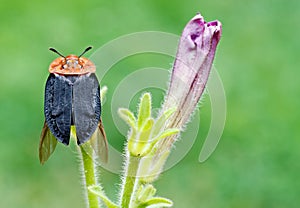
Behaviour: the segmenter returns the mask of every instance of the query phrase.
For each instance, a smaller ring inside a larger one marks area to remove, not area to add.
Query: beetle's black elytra
[[[45,97],[44,110],[46,121],[50,130],[59,141],[67,145],[69,144],[71,124],[76,126],[77,143],[81,144],[88,140],[95,131],[100,120],[101,111],[100,92],[100,87],[95,74],[90,74],[78,76],[77,75],[65,76],[59,76],[52,74],[50,74],[46,83],[45,92]]]

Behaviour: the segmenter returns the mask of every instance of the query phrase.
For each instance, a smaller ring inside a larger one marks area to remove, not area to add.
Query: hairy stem
[[[82,159],[82,164],[84,176],[85,183],[87,194],[87,198],[88,208],[100,208],[100,205],[98,200],[98,196],[88,190],[88,187],[92,186],[97,184],[97,180],[96,180],[94,164],[93,160],[89,154],[88,156],[88,154],[82,146],[80,146],[80,151]]]
[[[130,155],[130,156],[126,157],[128,158],[127,161],[125,173],[126,174],[125,177],[122,189],[121,207],[124,208],[129,208],[129,207],[133,200],[134,201],[135,201],[133,195],[134,197],[135,191],[135,184],[137,180],[137,177],[136,177],[139,165],[140,159],[140,158],[135,157]]]

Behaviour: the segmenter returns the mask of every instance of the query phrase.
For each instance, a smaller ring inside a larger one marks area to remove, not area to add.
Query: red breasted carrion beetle
[[[95,152],[99,155],[101,160],[107,161],[107,142],[101,118],[101,112],[100,89],[99,83],[95,74],[96,66],[88,59],[82,56],[93,47],[87,47],[80,56],[72,55],[64,56],[53,48],[49,49],[60,56],[51,63],[49,69],[50,74],[46,82],[45,91],[44,110],[45,120],[40,139],[39,152],[39,159],[42,164],[48,159],[55,149],[57,141],[69,146],[71,130],[71,126],[75,126],[76,131],[77,143],[79,145],[85,144],[89,139],[91,145]]]

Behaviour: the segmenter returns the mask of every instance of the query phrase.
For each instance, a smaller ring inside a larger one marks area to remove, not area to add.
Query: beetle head
[[[93,47],[89,47],[85,49],[85,50],[82,54],[78,56],[74,55],[69,55],[65,57],[56,50],[52,48],[49,49],[61,56],[53,61],[50,65],[49,70],[50,73],[53,73],[63,75],[81,75],[89,73],[95,73],[96,69],[96,68],[92,61],[84,57],[80,57],[85,53]]]

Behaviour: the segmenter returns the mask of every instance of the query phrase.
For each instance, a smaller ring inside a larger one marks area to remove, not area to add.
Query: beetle
[[[100,89],[99,83],[95,74],[96,68],[93,62],[82,56],[93,47],[87,47],[79,56],[73,55],[64,56],[53,48],[48,49],[60,56],[50,64],[49,69],[50,73],[46,82],[45,90],[44,109],[45,120],[40,139],[39,150],[39,157],[41,165],[48,159],[55,149],[57,141],[69,146],[71,127],[75,127],[77,143],[79,145],[85,144],[90,140],[90,144],[94,150],[102,160],[107,161],[107,141],[101,118],[101,112]]]

